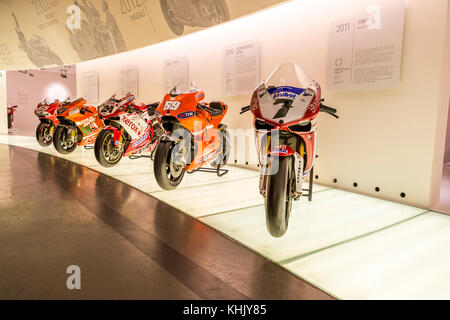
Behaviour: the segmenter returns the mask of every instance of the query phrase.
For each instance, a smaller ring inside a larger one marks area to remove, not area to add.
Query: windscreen
[[[314,88],[314,81],[309,78],[301,69],[298,65],[291,63],[286,63],[278,66],[266,80],[257,88],[260,112],[263,118],[280,124],[293,122],[302,119],[306,111],[313,99],[315,94]]]

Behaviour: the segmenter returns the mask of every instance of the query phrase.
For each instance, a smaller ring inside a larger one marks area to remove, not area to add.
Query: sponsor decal
[[[280,86],[282,87],[270,88],[267,90],[273,97],[273,99],[294,99],[300,94],[305,90],[303,88],[299,88],[287,86]]]
[[[147,131],[147,133],[137,141],[131,145],[133,145],[133,147],[135,147],[137,146],[147,139],[149,135],[149,131]]]
[[[289,146],[285,145],[278,145],[280,146],[276,146],[271,153],[273,155],[290,155],[294,153],[294,152]]]
[[[199,92],[196,96],[196,99],[199,101],[203,99],[204,97],[204,93],[203,92]]]
[[[195,113],[194,111],[186,111],[188,112],[184,112],[177,115],[177,118],[180,119],[184,119],[192,117],[196,114]]]
[[[124,124],[125,124],[138,135],[142,134],[141,133],[137,125],[133,123],[130,119],[125,117],[123,120]]]
[[[60,114],[61,114],[68,110],[68,108],[66,107],[61,107],[57,109],[57,113]]]

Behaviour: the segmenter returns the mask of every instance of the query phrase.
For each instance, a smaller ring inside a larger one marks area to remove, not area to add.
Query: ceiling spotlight
[[[34,77],[34,74],[32,73],[28,70],[20,70],[18,71],[28,76],[33,77]]]

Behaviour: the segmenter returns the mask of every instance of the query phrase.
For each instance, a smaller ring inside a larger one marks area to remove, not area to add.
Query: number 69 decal
[[[177,101],[166,101],[165,105],[163,110],[165,111],[168,110],[172,110],[174,111],[178,109],[181,104],[181,102]]]

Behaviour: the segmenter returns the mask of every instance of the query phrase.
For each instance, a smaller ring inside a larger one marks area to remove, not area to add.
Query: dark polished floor
[[[330,296],[293,275],[272,262],[236,243],[214,230],[177,210],[119,181],[64,159],[18,147],[0,144],[0,299],[330,299]],[[69,276],[66,272],[68,265],[78,265],[81,270],[81,290],[67,290],[66,281]]]

